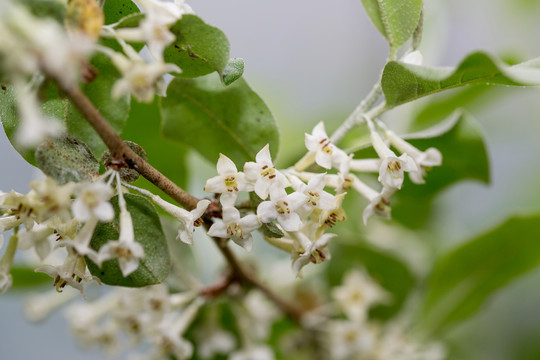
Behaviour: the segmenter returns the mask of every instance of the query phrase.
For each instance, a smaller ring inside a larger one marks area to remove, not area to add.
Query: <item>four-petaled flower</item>
[[[382,183],[384,187],[388,187],[400,189],[403,183],[405,171],[410,172],[414,172],[418,170],[415,162],[408,154],[404,153],[399,157],[386,145],[378,133],[374,129],[371,132],[371,138],[374,149],[382,160],[380,166],[378,180]]]
[[[237,244],[243,247],[248,251],[250,251],[252,247],[252,237],[251,232],[259,228],[262,225],[257,216],[253,214],[247,215],[242,218],[240,217],[240,213],[235,207],[225,207],[223,210],[223,221],[214,223],[209,230],[207,235],[223,238],[230,238]]]
[[[280,225],[287,231],[298,231],[302,225],[302,222],[299,215],[294,211],[300,206],[301,206],[305,198],[301,193],[295,193],[288,195],[285,190],[281,185],[276,183],[270,187],[270,201],[264,201],[259,204],[257,208],[257,214],[262,223],[268,223],[276,219],[277,219]]]
[[[92,183],[80,183],[75,190],[76,198],[73,203],[71,208],[75,219],[82,222],[88,221],[93,217],[94,217],[104,222],[108,222],[112,220],[114,216],[114,210],[112,206],[108,201],[113,194],[113,189],[108,185],[102,182],[96,182]]]
[[[386,135],[393,146],[401,152],[409,155],[415,162],[417,166],[417,170],[409,173],[411,181],[417,184],[421,184],[425,183],[424,177],[426,174],[426,170],[434,166],[440,166],[442,163],[442,155],[438,149],[434,148],[429,148],[424,151],[420,150],[400,137],[390,130],[386,130]]]
[[[309,180],[307,185],[303,183],[298,184],[295,194],[299,194],[304,200],[300,207],[296,211],[304,217],[308,215],[316,208],[322,210],[333,210],[336,206],[336,201],[334,196],[324,190],[325,184],[325,178],[326,174],[322,173],[315,176]]]
[[[217,165],[218,175],[207,180],[204,191],[212,193],[221,193],[220,202],[225,207],[233,207],[238,196],[239,191],[251,191],[252,189],[250,185],[246,182],[244,173],[238,172],[236,166],[233,161],[221,153]]]
[[[271,158],[268,143],[262,150],[257,153],[256,158],[256,162],[247,162],[244,166],[244,171],[246,180],[254,185],[254,191],[261,199],[265,200],[268,196],[270,187],[274,182],[278,182],[284,187],[288,186],[288,182],[286,178],[283,174],[276,170]]]
[[[339,163],[346,154],[332,143],[325,130],[323,122],[319,122],[313,130],[312,134],[305,134],[305,145],[310,153],[315,153],[315,162],[323,168],[330,169],[333,162]]]

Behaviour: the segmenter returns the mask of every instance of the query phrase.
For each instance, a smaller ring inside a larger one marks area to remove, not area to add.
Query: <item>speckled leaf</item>
[[[214,74],[202,78],[192,79],[174,79],[168,87],[167,97],[161,99],[162,130],[165,137],[191,146],[213,163],[217,161],[220,153],[224,153],[241,167],[247,161],[253,161],[256,155],[266,144],[270,144],[272,154],[276,153],[279,143],[279,132],[274,118],[267,106],[242,78],[229,86],[224,86],[216,75]]]
[[[106,0],[103,6],[103,12],[105,16],[105,24],[110,24],[115,23],[119,21],[123,18],[131,14],[138,13],[140,12],[138,8],[133,1],[129,0]]]
[[[103,263],[101,269],[87,257],[87,264],[90,271],[93,275],[99,277],[104,284],[131,287],[141,287],[161,283],[167,276],[170,270],[170,258],[167,243],[158,214],[150,201],[141,196],[130,194],[123,194],[133,221],[135,240],[142,245],[145,255],[140,261],[139,268],[125,278],[122,274],[117,259],[110,260]],[[119,216],[118,197],[116,196],[110,200],[117,215],[111,223],[100,223],[97,228],[91,241],[91,246],[94,250],[98,250],[110,240],[117,240],[119,236]]]
[[[183,15],[181,19],[171,27],[170,31],[177,37],[176,41],[166,48],[164,52],[164,58],[166,62],[177,64],[182,69],[182,73],[174,75],[184,78],[192,78],[208,74],[215,71],[221,74],[227,65],[229,58],[229,43],[227,38],[221,30],[205,23],[198,17],[194,15]]]
[[[439,67],[430,67],[415,65],[394,61],[387,63],[384,69],[381,82],[386,101],[387,108],[392,108],[398,105],[429,95],[446,90],[468,85],[540,85],[540,59],[535,59],[518,65],[508,66],[501,61],[483,52],[477,52],[469,55],[461,62],[457,68]]]
[[[221,76],[222,80],[225,85],[229,85],[240,78],[243,74],[244,70],[244,63],[243,59],[239,58],[231,58],[228,63],[224,70],[222,71]]]
[[[69,182],[91,181],[94,176],[98,175],[99,169],[99,164],[86,144],[73,136],[66,134],[65,136],[58,139],[47,140],[37,147],[35,157],[38,167],[47,175],[51,177],[61,184]]]
[[[420,17],[422,6],[422,0],[361,0],[368,15],[378,30],[387,40],[391,46],[398,47],[407,41],[412,35],[417,27]]]

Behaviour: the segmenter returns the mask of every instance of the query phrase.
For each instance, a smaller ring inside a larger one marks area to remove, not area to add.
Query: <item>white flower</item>
[[[375,335],[372,330],[361,323],[346,321],[332,321],[328,329],[330,335],[332,359],[338,360],[355,358],[364,359],[364,356],[371,353],[375,344]],[[370,357],[365,357],[365,359],[373,359]],[[401,359],[399,356],[393,359]]]
[[[29,85],[20,83],[22,82],[17,80],[12,83],[16,94],[18,114],[20,121],[16,131],[15,138],[16,142],[21,146],[27,148],[31,148],[37,146],[49,137],[56,137],[62,132],[63,128],[59,122],[52,118],[42,115],[36,92],[30,90]]]
[[[75,184],[71,182],[61,185],[51,178],[49,176],[43,180],[29,182],[32,190],[28,195],[34,204],[34,212],[40,222],[50,219],[52,217],[57,216],[65,221],[69,221],[71,218],[69,211],[72,204],[72,200],[71,196],[75,186]]]
[[[227,354],[235,348],[236,342],[235,337],[231,333],[215,327],[209,329],[205,327],[198,337],[200,341],[198,343],[197,354],[204,359],[213,359],[218,354]]]
[[[104,222],[112,221],[114,217],[114,209],[108,200],[113,196],[113,189],[108,185],[102,182],[95,182],[93,183],[79,183],[75,191],[76,196],[77,196],[72,205],[72,211],[76,220],[83,222],[89,221],[93,217],[94,217]]]
[[[258,345],[256,346],[250,346],[243,349],[230,354],[229,360],[274,360],[275,358],[274,354],[270,348],[266,346],[262,345]]]
[[[128,184],[123,184],[127,187],[135,190],[148,197],[156,204],[164,210],[176,218],[180,223],[178,227],[178,233],[177,238],[183,242],[189,244],[193,245],[193,233],[195,229],[195,226],[199,226],[202,222],[200,219],[203,215],[211,202],[206,199],[200,200],[197,204],[196,208],[190,211],[183,209],[164,200],[160,197],[146,190],[135,187]]]
[[[331,142],[325,130],[323,122],[319,122],[313,130],[312,134],[305,134],[305,145],[309,152],[315,154],[315,162],[323,168],[330,169],[333,162],[338,163],[341,161],[346,154],[335,146]]]
[[[19,242],[19,249],[23,250],[27,250],[31,248],[34,248],[37,255],[43,261],[49,254],[52,248],[51,239],[57,237],[53,235],[54,229],[44,224],[37,224],[30,230],[23,229],[18,232]]]
[[[0,260],[0,294],[4,292],[10,288],[12,284],[12,277],[10,273],[11,268],[15,254],[17,249],[18,242],[18,238],[14,233],[10,239],[6,249]]]
[[[35,272],[41,272],[51,276],[54,280],[54,285],[57,291],[61,292],[64,287],[68,285],[80,291],[84,298],[85,296],[83,284],[94,279],[94,277],[86,274],[86,264],[83,257],[73,252],[68,250],[68,255],[62,265],[58,266],[47,265],[41,266],[35,269]]]
[[[336,200],[334,196],[324,190],[326,182],[325,178],[326,174],[322,173],[315,176],[309,180],[307,185],[301,182],[297,184],[295,190],[304,198],[304,202],[302,204],[296,211],[304,217],[308,215],[316,208],[322,210],[333,210],[336,206]]]
[[[135,241],[132,219],[130,214],[125,205],[122,206],[122,201],[119,201],[120,209],[119,223],[120,227],[119,239],[109,241],[99,249],[97,264],[101,266],[102,262],[112,259],[118,259],[119,266],[124,277],[126,277],[138,268],[140,259],[144,256],[144,250],[141,244]]]
[[[337,235],[335,234],[323,234],[313,242],[304,233],[299,232],[294,235],[300,242],[304,252],[296,254],[297,258],[295,259],[295,254],[293,254],[293,263],[292,265],[293,271],[297,277],[301,277],[301,271],[304,266],[311,262],[315,263],[319,263],[329,258],[329,252],[325,251],[330,240]]]
[[[368,206],[364,209],[363,216],[363,221],[366,226],[368,220],[371,216],[376,215],[389,219],[391,215],[391,210],[389,198],[395,193],[396,189],[397,188],[385,187],[379,192],[370,187],[355,176],[351,175],[353,179],[351,185],[357,192],[369,201]]]
[[[400,189],[404,179],[404,171],[411,172],[417,171],[417,167],[415,162],[408,154],[404,153],[399,157],[387,146],[376,131],[372,129],[371,134],[371,138],[373,146],[375,150],[381,159],[381,163],[379,171],[379,176],[378,180],[386,187],[390,187]]]
[[[244,171],[246,180],[254,184],[254,191],[261,199],[265,200],[268,196],[270,186],[275,182],[281,183],[284,187],[288,186],[288,182],[285,176],[275,169],[275,166],[273,165],[269,150],[269,145],[267,144],[256,154],[256,162],[247,162],[244,166]]]
[[[217,165],[217,170],[219,175],[212,178],[208,179],[204,188],[204,191],[211,193],[221,193],[220,202],[225,207],[229,207],[234,206],[239,191],[251,191],[252,189],[250,185],[245,180],[245,175],[237,170],[236,166],[233,161],[221,153]]]
[[[403,153],[407,153],[415,162],[418,170],[409,172],[410,180],[417,184],[421,184],[425,183],[424,178],[426,174],[426,168],[430,168],[434,166],[440,166],[442,163],[442,155],[438,149],[434,148],[429,148],[424,151],[421,151],[400,137],[390,130],[386,130],[386,134],[392,145],[398,150]]]
[[[223,221],[214,223],[208,231],[208,235],[223,238],[230,238],[237,244],[243,247],[248,251],[250,251],[252,247],[252,237],[251,233],[262,225],[256,215],[252,214],[247,215],[240,219],[240,213],[235,207],[224,207],[222,212],[223,216]]]
[[[274,183],[270,189],[270,201],[264,201],[259,204],[257,208],[257,214],[262,223],[268,223],[276,219],[277,219],[280,225],[287,231],[297,231],[302,227],[302,222],[299,215],[294,211],[300,206],[304,200],[303,194],[295,193],[288,195],[283,187],[278,183]]]
[[[21,224],[22,220],[19,216],[15,215],[10,215],[12,216],[8,216],[0,217],[0,250],[3,246],[4,240],[3,232],[7,231]]]
[[[356,322],[366,321],[369,308],[374,304],[382,302],[388,299],[389,294],[375,282],[363,271],[354,269],[346,273],[342,285],[334,288],[332,291],[332,295],[349,319]]]
[[[111,95],[113,99],[117,99],[123,96],[132,94],[139,102],[152,102],[155,94],[161,92],[165,86],[163,75],[172,72],[180,73],[181,69],[178,66],[160,61],[149,63],[137,54],[132,54],[130,50],[127,55],[131,54],[130,59],[119,53],[114,53],[110,59],[122,74],[122,78],[116,81],[111,91]]]

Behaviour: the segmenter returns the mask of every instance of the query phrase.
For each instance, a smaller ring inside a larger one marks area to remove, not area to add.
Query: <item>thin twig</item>
[[[84,93],[76,86],[65,84],[53,74],[47,74],[53,79],[99,135],[109,150],[112,158],[133,169],[140,173],[140,174],[175,200],[184,207],[189,210],[195,209],[199,200],[185,191],[165,176],[129,148],[104,118]]]

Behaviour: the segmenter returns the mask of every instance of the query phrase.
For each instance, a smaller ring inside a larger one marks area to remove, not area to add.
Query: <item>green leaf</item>
[[[60,23],[63,23],[66,12],[66,5],[62,1],[54,0],[18,0],[17,2],[27,7],[33,15],[39,18],[50,17],[54,19]]]
[[[105,18],[105,24],[112,24],[117,22],[131,14],[139,13],[140,12],[138,8],[133,1],[129,0],[106,0],[103,6],[103,11]]]
[[[337,243],[332,248],[332,258],[326,270],[326,275],[330,285],[336,286],[341,284],[345,273],[351,270],[355,265],[365,268],[373,279],[389,292],[392,294],[391,303],[377,306],[371,309],[370,314],[371,316],[382,319],[387,319],[396,314],[403,305],[409,293],[416,281],[413,275],[407,266],[400,260],[390,255],[371,247],[366,244],[361,242],[354,238],[345,243]]]
[[[422,8],[422,0],[361,0],[368,15],[381,34],[387,39],[391,47],[399,47],[411,37],[418,25]]]
[[[477,123],[468,113],[458,110],[445,123],[421,133],[416,134],[416,138],[407,140],[422,151],[432,146],[436,148],[443,154],[443,161],[441,166],[435,167],[428,171],[425,179],[426,183],[421,185],[414,184],[406,177],[402,190],[398,192],[392,202],[392,218],[411,228],[418,228],[422,226],[430,219],[432,202],[436,194],[456,182],[466,180],[475,180],[488,183],[490,178],[489,161],[482,131]],[[441,134],[435,137],[423,138],[437,133]]]
[[[0,118],[5,132],[11,144],[20,155],[29,163],[36,166],[36,163],[34,154],[35,150],[18,145],[14,138],[19,121],[18,119],[17,100],[12,86],[9,86],[2,84],[0,88]]]
[[[140,261],[138,269],[126,277],[122,275],[117,259],[110,260],[103,263],[101,268],[86,257],[88,267],[93,276],[97,276],[105,284],[130,287],[141,287],[161,283],[168,275],[170,268],[170,260],[167,243],[158,215],[151,202],[141,196],[130,194],[124,194],[128,210],[132,216],[135,239],[144,249],[145,255]],[[110,240],[117,240],[119,236],[119,215],[118,195],[110,200],[117,215],[111,223],[101,223],[97,226],[90,244],[93,249],[97,251]]]
[[[244,63],[243,59],[239,58],[230,59],[227,65],[223,71],[221,75],[222,80],[225,85],[229,85],[240,78],[243,74],[244,70]]]
[[[149,162],[172,181],[179,186],[185,188],[187,180],[187,170],[185,160],[187,151],[185,146],[164,137],[161,132],[160,116],[157,98],[152,104],[139,103],[132,99],[129,118],[122,134],[122,137],[127,140],[133,141],[140,145],[146,152]],[[145,179],[140,178],[134,185],[145,188],[157,194],[163,198],[168,198],[168,196]]]
[[[86,144],[73,136],[67,134],[60,138],[47,140],[40,145],[36,150],[35,156],[38,167],[47,175],[51,177],[61,184],[69,182],[91,181],[99,172],[99,164]]]
[[[208,74],[215,71],[221,74],[227,66],[229,59],[229,43],[227,38],[224,33],[220,30],[203,22],[200,18],[194,15],[183,15],[181,19],[171,27],[170,31],[177,37],[176,41],[166,48],[164,52],[164,56],[165,62],[177,64],[182,70],[182,73],[175,75],[182,78],[192,78]]]
[[[438,331],[471,317],[479,310],[484,302],[499,289],[506,285],[519,276],[537,267],[540,263],[540,244],[538,236],[540,232],[540,215],[513,217],[498,227],[484,234],[469,240],[464,244],[437,261],[429,279],[424,309],[424,324],[430,329]]]
[[[387,63],[383,71],[381,84],[386,101],[387,108],[392,108],[398,105],[415,100],[419,98],[446,90],[467,85],[536,85],[540,84],[540,60],[538,59],[512,66],[508,66],[501,61],[483,52],[477,52],[471,54],[464,59],[457,68],[435,67],[428,67],[393,61]]]
[[[174,79],[168,87],[167,97],[161,99],[162,132],[167,138],[184,143],[193,147],[214,164],[217,160],[220,153],[224,153],[238,165],[242,165],[247,161],[253,161],[257,152],[269,143],[275,155],[279,144],[279,132],[274,118],[267,106],[261,99],[248,85],[244,79],[240,79],[228,87],[224,86],[216,76],[212,75],[196,79]]]
[[[35,287],[47,284],[51,284],[51,278],[47,275],[43,273],[36,273],[33,268],[25,267],[27,266],[12,266],[10,272],[12,276],[13,282],[12,288],[21,290]]]

